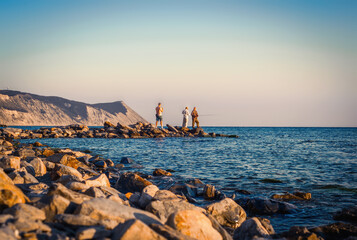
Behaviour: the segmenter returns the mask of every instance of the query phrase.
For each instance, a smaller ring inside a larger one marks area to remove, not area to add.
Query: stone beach
[[[139,172],[137,168],[130,167],[136,160],[125,157],[118,163],[91,153],[48,147],[34,140],[32,144],[19,143],[15,139],[58,138],[151,138],[174,137],[239,137],[235,135],[225,135],[214,133],[206,133],[200,128],[192,129],[169,126],[165,129],[157,129],[152,124],[139,123],[128,126],[106,122],[103,128],[91,128],[79,124],[62,127],[47,127],[36,130],[24,130],[16,128],[4,128],[0,130],[0,239],[184,239],[248,239],[357,239],[356,208],[345,209],[335,213],[334,217],[338,222],[328,225],[311,228],[300,226],[293,227],[287,232],[276,233],[269,220],[261,217],[294,212],[296,207],[291,201],[309,201],[314,198],[311,194],[297,191],[292,193],[276,194],[269,199],[254,198],[238,199],[233,196],[227,196],[213,185],[206,184],[198,179],[188,179],[183,182],[177,182],[165,188],[165,183],[172,180],[176,173],[167,169],[157,169],[150,175]]]

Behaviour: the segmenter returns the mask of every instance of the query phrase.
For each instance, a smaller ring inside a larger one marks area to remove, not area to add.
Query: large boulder
[[[151,182],[145,179],[134,173],[127,172],[122,174],[116,184],[116,188],[120,191],[125,192],[140,192],[147,186],[152,184]]]
[[[39,158],[34,158],[34,159],[30,161],[30,163],[33,167],[35,171],[35,175],[36,177],[38,176],[42,176],[46,174],[47,170],[46,166],[45,165],[41,159]]]
[[[63,197],[77,204],[79,204],[83,203],[83,202],[91,199],[91,197],[87,195],[76,192],[69,189],[59,183],[54,183],[51,187],[48,193],[48,196],[58,195]]]
[[[341,222],[337,222],[332,224],[321,226],[314,228],[309,229],[309,231],[315,233],[319,236],[320,236],[324,239],[356,239],[357,237],[357,226],[355,225],[350,224]]]
[[[198,212],[205,212],[205,210],[192,204],[187,202],[188,201],[180,200],[173,200],[175,201],[169,200],[166,200],[162,201],[151,201],[146,207],[146,211],[148,211],[154,214],[158,217],[163,221],[166,221],[169,216],[173,213],[178,211],[187,210],[195,210]]]
[[[19,169],[20,167],[20,157],[12,156],[5,156],[0,159],[0,167],[5,169],[10,168],[15,169]]]
[[[64,175],[73,175],[79,178],[80,179],[82,179],[82,174],[75,169],[71,167],[63,165],[64,164],[57,164],[54,170],[53,169],[52,174],[51,176],[53,180],[55,180]]]
[[[221,240],[223,239],[217,230],[213,228],[211,221],[201,212],[196,210],[182,210],[174,213],[170,215],[167,221],[167,225],[190,237],[198,239],[213,240]]]
[[[105,174],[101,174],[97,176],[94,176],[90,178],[85,181],[85,184],[90,187],[98,187],[103,186],[110,187],[110,183],[108,178]]]
[[[148,212],[130,207],[126,206],[115,201],[109,199],[99,198],[95,198],[84,202],[75,210],[74,214],[80,214],[88,216],[96,220],[113,221],[117,223],[122,223],[130,219],[137,219],[142,221],[146,224],[156,223],[158,224],[162,224],[160,220],[154,215]]]
[[[246,213],[242,207],[238,205],[235,201],[230,198],[225,198],[225,199],[207,206],[206,207],[207,212],[211,214],[220,224],[227,227],[234,228],[234,229],[240,226],[246,219]]]
[[[51,196],[45,196],[41,198],[37,203],[36,201],[36,206],[40,209],[44,211],[46,217],[46,221],[49,222],[53,221],[54,217],[58,214],[67,213],[75,210],[73,208],[74,207],[70,200],[67,199],[59,195],[53,195]],[[72,205],[72,209],[71,208]]]
[[[252,218],[247,220],[241,224],[241,226],[234,231],[233,239],[236,240],[249,240],[257,238],[270,238],[270,234],[271,235],[275,233],[273,228],[270,224],[269,220],[255,217]]]
[[[165,240],[167,239],[154,231],[140,220],[132,219],[130,219],[121,224],[118,225],[113,231],[113,233],[112,240],[132,240],[136,239],[145,240]]]
[[[155,195],[158,190],[159,192],[159,188],[155,185],[149,185],[145,187],[142,192],[139,200],[138,203],[141,208],[145,208],[151,201],[152,199]]]
[[[15,218],[19,218],[37,220],[41,220],[41,221],[46,219],[45,212],[33,206],[24,203],[20,203],[15,205],[10,208],[4,210],[3,213],[12,215]]]
[[[26,184],[35,183],[39,183],[39,182],[34,176],[27,172],[25,168],[21,168],[21,169],[14,171],[9,174],[9,176],[12,180],[14,184]]]
[[[3,169],[0,168],[0,207],[4,206],[11,207],[16,204],[19,203],[24,203],[29,200],[19,188],[15,186],[10,178],[4,173]]]

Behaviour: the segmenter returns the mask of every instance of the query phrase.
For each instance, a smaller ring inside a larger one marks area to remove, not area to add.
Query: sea
[[[294,127],[202,127],[207,132],[239,135],[239,138],[179,138],[133,139],[87,139],[83,138],[71,139],[41,139],[35,140],[52,147],[59,148],[70,148],[74,150],[90,150],[93,156],[97,154],[119,163],[122,157],[130,157],[143,167],[137,170],[150,175],[155,168],[175,170],[173,174],[187,180],[197,178],[205,183],[213,185],[227,196],[248,197],[270,198],[274,194],[298,191],[308,192],[312,194],[312,199],[307,201],[297,201],[289,202],[297,206],[298,211],[290,214],[277,214],[263,217],[268,218],[277,232],[287,231],[292,226],[302,226],[313,227],[333,223],[333,214],[343,208],[357,205],[357,128],[316,128]],[[241,195],[239,190],[249,191],[251,195]],[[20,141],[23,142],[34,142],[34,139]],[[36,127],[27,127],[31,129]]]

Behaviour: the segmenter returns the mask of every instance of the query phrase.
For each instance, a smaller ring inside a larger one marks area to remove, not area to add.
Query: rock
[[[123,164],[129,164],[134,163],[134,160],[128,157],[122,157],[120,163]]]
[[[89,226],[98,225],[99,223],[98,221],[90,217],[84,215],[64,214],[57,214],[54,218],[54,220],[55,222],[73,226],[76,227],[85,226]]]
[[[169,176],[173,175],[171,173],[166,171],[162,169],[155,169],[153,173],[153,176]]]
[[[303,199],[304,200],[310,200],[312,197],[311,193],[308,193],[297,191],[293,193],[295,194],[294,195]]]
[[[233,228],[225,227],[225,228],[210,214],[206,212],[207,213],[204,213],[211,222],[212,223],[212,227],[217,230],[220,234],[222,236],[223,240],[233,240],[232,236],[230,236],[234,234],[233,233],[234,229]],[[226,231],[229,230],[230,230],[231,234]]]
[[[101,198],[96,198],[84,202],[75,210],[74,214],[80,214],[88,216],[95,220],[101,221],[112,221],[116,222],[116,224],[125,222],[126,220],[133,219],[137,219],[142,221],[146,224],[156,223],[158,224],[162,224],[158,218],[152,214],[148,212],[130,207],[124,205],[112,200]]]
[[[345,208],[335,213],[333,217],[334,217],[335,220],[339,220],[351,222],[357,222],[357,206],[352,206],[354,207],[346,208]]]
[[[106,196],[99,188],[95,187],[91,187],[85,191],[84,194],[85,194],[94,198],[101,198],[99,197],[105,198]]]
[[[20,218],[19,219],[15,219],[15,222],[13,223],[17,230],[18,230],[22,233],[21,235],[25,234],[26,233],[34,231],[41,232],[51,232],[51,228],[47,225],[42,223],[41,221],[37,221],[32,219],[28,219]]]
[[[171,240],[194,240],[196,239],[183,234],[180,232],[172,228],[167,225],[151,224],[150,223],[150,228],[164,237]]]
[[[97,176],[94,176],[90,178],[85,181],[85,184],[90,187],[98,187],[103,186],[110,187],[110,184],[109,180],[105,174],[101,174]]]
[[[109,127],[115,128],[116,126],[108,121],[105,121],[104,124],[104,128],[111,128]]]
[[[4,172],[0,167],[0,207],[5,206],[11,207],[16,204],[19,203],[24,203],[29,200],[18,187],[15,186],[12,181]]]
[[[44,145],[39,142],[36,141],[33,145],[36,147],[43,147]]]
[[[76,233],[76,239],[79,240],[83,240],[100,239],[104,239],[110,235],[111,233],[111,232],[107,230],[102,226],[95,226],[91,227],[87,227],[78,229]]]
[[[5,169],[10,168],[15,169],[19,169],[20,167],[20,157],[10,156],[6,156],[0,159],[0,167]]]
[[[183,198],[178,196],[172,192],[168,190],[158,190],[155,194],[152,200],[157,200],[161,201],[168,200],[183,200]]]
[[[138,203],[141,208],[145,208],[151,201],[152,199],[155,195],[158,190],[159,192],[159,188],[155,185],[149,185],[145,187],[142,192],[139,200]]]
[[[350,224],[346,223],[339,222],[335,223],[318,227],[309,229],[309,231],[315,233],[319,236],[320,236],[324,239],[347,239],[348,237],[352,238],[352,239],[357,237],[357,226],[355,225]]]
[[[207,184],[206,184],[204,188],[204,198],[207,200],[214,199],[216,195],[215,196],[216,191],[214,186]]]
[[[105,161],[103,160],[98,161],[94,162],[94,165],[99,168],[107,168],[107,165]]]
[[[220,224],[227,227],[234,228],[234,229],[240,226],[246,219],[246,213],[242,207],[238,205],[235,201],[229,198],[226,198],[218,202],[211,204],[206,207],[207,212],[211,214],[219,223]]]
[[[57,164],[54,170],[53,171],[51,176],[53,180],[55,180],[64,175],[73,175],[79,178],[80,179],[82,179],[82,174],[75,169],[71,167],[66,166],[62,164]]]
[[[9,176],[13,181],[14,184],[24,184],[35,183],[39,183],[37,179],[32,175],[27,172],[25,168],[23,168],[16,171],[10,173]]]
[[[249,240],[257,238],[261,238],[265,239],[266,238],[270,238],[270,234],[271,235],[275,233],[272,226],[270,224],[269,220],[265,219],[263,225],[260,218],[252,217],[254,218],[249,219],[242,223],[242,225],[234,231],[233,239],[236,240]]]
[[[112,240],[132,240],[136,239],[145,240],[165,240],[167,239],[154,231],[149,227],[142,222],[142,221],[134,219],[130,219],[121,224],[118,225],[113,231],[113,233]]]
[[[187,198],[194,197],[197,195],[197,187],[189,184],[183,183],[176,183],[175,185],[171,186],[169,190],[177,194],[186,196]]]
[[[279,234],[282,236],[290,240],[323,240],[323,238],[319,237],[314,233],[312,233],[305,227],[294,226],[290,228],[290,229],[287,233]]]
[[[19,239],[18,232],[17,230],[14,231],[13,229],[8,226],[2,226],[4,227],[0,227],[0,239],[9,240],[15,240]]]
[[[15,217],[13,218],[19,218],[37,220],[41,220],[41,221],[46,219],[45,212],[33,206],[23,203],[19,203],[3,211],[4,214],[9,214],[13,216]]]
[[[49,157],[55,154],[55,152],[51,149],[44,149],[42,153],[42,155],[46,156],[44,157]]]
[[[35,157],[36,155],[34,150],[27,148],[19,148],[21,149],[17,149],[14,154],[15,156],[19,156],[20,158],[25,159],[27,157]]]
[[[29,163],[25,161],[21,161],[20,164],[20,169],[23,168],[25,168],[26,171],[33,176],[36,176],[36,173],[34,167]]]
[[[65,213],[71,212],[71,205],[73,209],[73,207],[74,207],[69,200],[59,195],[54,195],[50,196],[45,196],[41,198],[37,203],[36,201],[36,206],[44,211],[46,217],[46,221],[49,222],[53,221],[55,215]]]
[[[293,194],[289,193],[281,194],[275,194],[270,197],[274,199],[291,200],[307,200],[311,199],[311,193],[296,192]]]
[[[65,185],[68,189],[69,189],[73,191],[84,191],[88,189],[90,187],[84,183],[80,182],[70,182]]]
[[[67,188],[61,184],[59,183],[54,183],[51,187],[48,193],[48,196],[57,195],[59,195],[77,204],[79,204],[83,203],[83,202],[91,199],[92,198],[87,195],[75,192]]]
[[[171,200],[166,200],[162,201],[151,201],[146,207],[146,211],[148,211],[154,214],[158,217],[164,222],[165,222],[170,215],[175,212],[183,210],[194,210],[198,212],[205,212],[205,210],[192,204],[187,202],[188,201],[180,200],[173,201]]]
[[[250,199],[239,199],[237,203],[247,210],[251,213],[254,214],[269,215],[277,213],[283,213],[281,214],[291,213],[295,212],[297,208],[295,205],[289,203],[276,201],[277,200],[273,200],[258,198],[252,198]]]
[[[145,179],[134,173],[127,172],[122,174],[116,184],[116,188],[120,191],[125,192],[140,192],[147,186],[152,184],[152,183]]]
[[[198,239],[217,240],[223,239],[217,230],[214,229],[211,222],[202,212],[194,210],[182,210],[174,213],[170,215],[167,221],[167,225],[190,237]]]

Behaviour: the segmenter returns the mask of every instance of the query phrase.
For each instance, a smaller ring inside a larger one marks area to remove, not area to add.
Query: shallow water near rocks
[[[277,232],[284,231],[295,225],[306,226],[316,226],[334,222],[331,214],[344,207],[357,205],[357,128],[285,128],[251,127],[205,127],[204,131],[231,134],[237,134],[241,138],[180,138],[146,139],[39,139],[36,140],[51,147],[66,148],[83,151],[87,149],[106,158],[109,158],[118,163],[122,157],[129,157],[145,167],[138,171],[151,174],[155,168],[170,169],[176,170],[174,174],[186,178],[199,178],[205,183],[212,184],[229,196],[234,193],[239,196],[238,189],[250,191],[252,195],[242,195],[242,197],[269,197],[274,193],[293,192],[297,190],[312,193],[312,201],[291,202],[299,208],[295,214],[281,214],[270,216],[263,216],[269,219]],[[37,141],[32,139],[20,142],[32,142]]]

